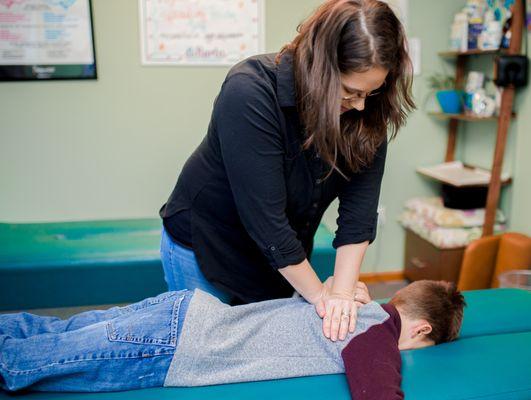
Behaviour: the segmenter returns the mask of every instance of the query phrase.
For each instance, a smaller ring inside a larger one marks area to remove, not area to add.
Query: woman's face
[[[364,72],[352,72],[344,74],[341,74],[341,114],[354,108],[359,111],[363,111],[365,107],[365,103],[366,97],[378,94],[378,90],[383,86],[387,75],[389,71],[379,66],[376,66]]]

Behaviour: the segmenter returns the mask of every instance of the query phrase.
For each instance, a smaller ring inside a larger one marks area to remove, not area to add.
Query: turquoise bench
[[[160,219],[139,219],[135,220],[91,221],[60,223],[14,224],[0,223],[0,311],[28,309],[133,302],[166,291],[159,252],[161,223]],[[321,224],[315,236],[312,263],[322,280],[332,274],[335,252],[331,245],[334,236]]]
[[[39,224],[0,224],[0,310],[129,302],[153,295],[166,290],[159,258],[160,220],[156,219]],[[531,399],[531,293],[512,289],[471,291],[465,294],[468,304],[459,341],[425,349],[403,352],[403,388],[408,399]],[[194,388],[160,388],[119,393],[85,394],[30,393],[23,395],[10,395],[0,392],[0,399],[20,398],[101,400],[106,399],[262,399],[266,398],[285,399],[350,399],[344,375],[323,376]],[[322,225],[316,234],[312,262],[322,279],[331,274],[335,252],[331,246],[332,236]]]
[[[417,350],[402,352],[403,368],[403,388],[406,400],[486,400],[531,400],[531,293],[513,289],[494,289],[464,293],[468,304],[465,314],[461,338],[455,342]],[[223,385],[195,388],[161,388],[104,394],[54,393],[33,393],[15,396],[0,393],[0,399],[21,398],[40,400],[50,399],[69,400],[126,400],[156,399],[160,400],[217,399],[283,399],[297,400],[350,399],[345,375],[328,375],[281,380]]]

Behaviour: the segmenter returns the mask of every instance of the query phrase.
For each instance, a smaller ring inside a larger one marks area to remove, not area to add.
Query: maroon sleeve
[[[353,338],[342,352],[343,361],[352,399],[357,400],[371,400],[375,399],[388,400],[404,399],[404,395],[401,389],[401,359],[398,344],[401,326],[400,317],[395,307],[385,303],[382,307],[389,313],[390,318],[381,324],[373,326],[366,332]]]

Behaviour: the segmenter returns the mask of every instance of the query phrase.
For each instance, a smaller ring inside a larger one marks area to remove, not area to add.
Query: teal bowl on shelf
[[[457,90],[443,90],[436,93],[436,97],[444,113],[453,114],[460,114],[463,110],[463,98],[464,92]]]

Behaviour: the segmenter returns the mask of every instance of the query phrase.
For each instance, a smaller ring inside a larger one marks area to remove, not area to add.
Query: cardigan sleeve
[[[373,242],[376,236],[377,216],[377,212],[381,183],[384,171],[387,148],[387,141],[384,141],[377,150],[372,164],[367,168],[353,175],[340,191],[338,195],[339,199],[339,215],[337,221],[338,228],[333,243],[334,248],[349,244],[361,243],[366,241]]]

